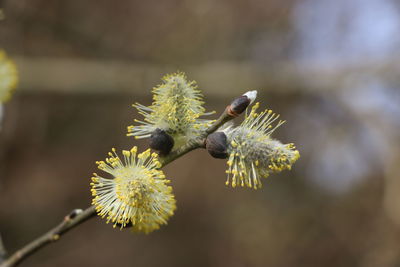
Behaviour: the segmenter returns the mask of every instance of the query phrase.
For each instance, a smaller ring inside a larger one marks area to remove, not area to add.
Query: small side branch
[[[64,219],[60,224],[49,231],[40,237],[28,244],[24,247],[16,252],[12,255],[0,265],[0,267],[6,267],[15,266],[19,263],[24,259],[38,250],[48,244],[59,240],[60,236],[82,223],[95,216],[96,214],[95,209],[93,206],[83,211],[79,209],[74,210],[68,215]]]
[[[230,111],[230,106],[227,106],[227,107],[225,110],[215,122],[205,131],[204,138],[205,138],[210,134],[214,132],[220,127],[227,122],[235,118],[235,114],[234,116]]]

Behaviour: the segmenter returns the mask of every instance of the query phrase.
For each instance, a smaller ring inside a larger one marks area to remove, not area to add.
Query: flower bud
[[[149,144],[150,148],[155,149],[153,150],[159,151],[160,155],[167,155],[172,149],[174,145],[174,139],[164,131],[158,128],[151,134]]]
[[[235,116],[235,117],[239,115],[244,111],[245,111],[248,106],[254,101],[257,95],[257,91],[255,90],[253,91],[249,91],[244,94],[241,96],[233,100],[231,104],[229,106],[228,113],[229,111],[230,115]]]
[[[216,158],[224,159],[228,157],[227,148],[227,138],[224,132],[215,132],[207,136],[206,143],[206,148],[210,155]]]

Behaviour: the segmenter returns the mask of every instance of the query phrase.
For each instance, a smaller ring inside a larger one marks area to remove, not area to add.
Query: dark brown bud
[[[150,148],[151,148],[159,152],[159,154],[164,156],[170,153],[174,145],[174,141],[172,137],[165,132],[166,131],[159,129],[157,129],[151,134],[149,144]]]
[[[236,117],[246,110],[246,109],[255,99],[257,95],[257,91],[250,91],[233,100],[231,104],[228,107],[228,111],[229,115]]]
[[[206,143],[206,148],[210,155],[216,158],[224,159],[228,157],[227,148],[227,138],[224,132],[215,132],[207,136]]]
[[[236,116],[240,114],[247,108],[250,103],[250,99],[248,97],[244,96],[240,96],[234,100],[233,101],[230,106],[230,110],[232,113],[232,114]]]

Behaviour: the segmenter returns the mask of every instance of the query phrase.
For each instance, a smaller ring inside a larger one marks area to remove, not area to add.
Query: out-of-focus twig
[[[84,210],[75,210],[65,217],[63,221],[57,226],[35,240],[18,250],[2,263],[0,267],[8,267],[15,266],[23,260],[43,247],[60,239],[61,236],[73,228],[88,220],[96,215],[96,211],[94,205]],[[213,124],[207,129],[204,132],[201,136],[188,142],[189,143],[177,150],[173,151],[168,155],[160,158],[161,168],[180,157],[193,150],[199,148],[204,147],[205,141],[208,135],[214,132],[226,122],[234,118],[229,112],[228,113],[228,107]]]
[[[0,235],[0,263],[2,263],[3,262],[5,258],[7,253],[5,247],[5,246],[2,240],[1,233]]]
[[[202,83],[202,92],[209,97],[222,98],[241,93],[242,88],[267,88],[280,94],[302,92],[320,92],[337,91],[341,84],[346,85],[351,77],[360,73],[379,77],[397,84],[400,80],[400,57],[391,57],[390,59],[360,61],[359,64],[350,65],[330,64],[320,64],[309,62],[299,64],[291,61],[281,62],[260,68],[260,65],[250,61],[237,63],[237,62],[222,61],[193,66],[181,66]],[[74,59],[38,58],[20,57],[16,55],[12,57],[18,65],[20,78],[19,91],[25,93],[51,92],[72,94],[91,93],[107,93],[114,92],[133,94],[144,97],[148,95],[141,89],[147,87],[159,78],[160,73],[176,71],[163,65],[154,64],[131,63],[119,61],[107,61]],[[213,87],[218,83],[218,91]]]

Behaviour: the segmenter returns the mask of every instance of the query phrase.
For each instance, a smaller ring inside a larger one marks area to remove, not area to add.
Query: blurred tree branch
[[[386,60],[373,60],[352,65],[324,65],[313,63],[278,62],[271,67],[258,65],[251,62],[232,62],[226,61],[214,62],[197,66],[183,66],[192,76],[201,81],[203,94],[212,97],[222,97],[241,93],[242,88],[267,88],[272,91],[283,93],[296,90],[319,91],[337,90],[339,84],[345,84],[354,75],[361,73],[384,78],[389,81],[400,82],[400,65],[397,57]],[[40,90],[73,93],[108,92],[132,93],[132,88],[136,90],[136,95],[145,96],[142,88],[149,87],[163,73],[171,71],[171,67],[155,64],[145,64],[133,62],[111,61],[101,61],[77,59],[24,58],[15,57],[20,73],[21,78],[20,91],[35,91]],[[213,87],[218,84],[218,91]]]
[[[28,244],[14,253],[0,265],[0,267],[9,267],[18,265],[21,261],[47,245],[56,241],[59,240],[62,235],[84,222],[96,216],[96,211],[94,206],[91,206],[83,211],[79,209],[75,209],[68,215],[64,219],[61,223],[49,231]],[[214,132],[227,121],[232,120],[235,116],[229,112],[229,105],[216,121],[207,129],[203,133],[200,137],[190,141],[180,149],[173,151],[169,155],[160,158],[161,168],[189,152],[198,148],[204,147],[206,137],[210,134]],[[1,257],[1,248],[2,246],[0,241],[0,259]]]
[[[5,258],[7,253],[4,245],[2,240],[1,233],[0,236],[0,263],[2,263],[3,262]]]

